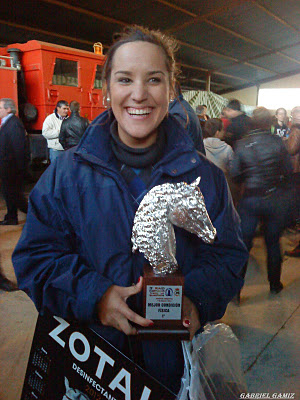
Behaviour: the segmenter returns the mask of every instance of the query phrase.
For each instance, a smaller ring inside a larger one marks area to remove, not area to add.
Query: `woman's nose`
[[[142,82],[137,82],[133,85],[132,90],[132,99],[138,102],[144,101],[147,97],[148,93],[147,92],[147,86]]]

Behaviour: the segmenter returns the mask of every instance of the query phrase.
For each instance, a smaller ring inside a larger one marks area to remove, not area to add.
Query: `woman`
[[[291,203],[291,190],[287,185],[287,181],[292,171],[291,161],[283,142],[277,135],[272,135],[270,130],[272,117],[269,111],[263,107],[259,107],[253,111],[252,125],[253,129],[245,138],[238,141],[232,165],[231,176],[239,183],[244,183],[243,197],[239,204],[238,209],[241,219],[243,237],[249,252],[252,246],[252,242],[259,219],[263,224],[264,234],[267,250],[267,259],[268,277],[271,293],[276,294],[282,290],[283,286],[280,280],[281,272],[281,256],[279,238],[293,211]],[[244,275],[247,271],[245,266]]]
[[[204,137],[205,135],[204,144],[207,158],[220,168],[225,174],[229,173],[230,165],[233,158],[233,151],[231,147],[222,140],[224,135],[223,124],[221,119],[213,118],[206,121],[204,127]]]
[[[126,30],[112,46],[108,53],[103,73],[109,110],[98,117],[88,128],[78,147],[69,150],[46,171],[31,193],[29,215],[21,237],[13,256],[14,264],[20,287],[29,294],[40,312],[48,310],[65,318],[87,322],[105,338],[125,353],[128,337],[137,333],[133,324],[144,326],[152,325],[153,321],[140,317],[142,280],[141,276],[145,259],[141,253],[133,254],[130,242],[134,216],[142,197],[154,186],[168,182],[191,182],[201,175],[201,188],[211,220],[219,234],[214,245],[208,245],[181,229],[176,230],[177,242],[177,260],[185,277],[186,307],[183,312],[183,325],[189,329],[191,338],[206,322],[222,317],[228,303],[243,284],[238,272],[248,256],[240,235],[238,219],[228,194],[224,174],[197,153],[187,133],[174,117],[168,115],[168,105],[173,93],[176,69],[174,57],[174,41],[158,32],[134,26]],[[176,341],[141,341],[144,368],[174,392],[179,390],[183,367],[181,343]]]
[[[287,138],[289,134],[289,129],[287,125],[287,119],[288,121],[287,115],[287,111],[283,108],[278,108],[275,113],[275,116],[276,122],[271,128],[271,132],[277,135],[282,138]]]

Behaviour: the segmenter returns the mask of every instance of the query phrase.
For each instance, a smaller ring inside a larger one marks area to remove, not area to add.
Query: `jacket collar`
[[[183,128],[171,114],[163,120],[161,127],[167,132],[167,142],[163,157],[156,165],[155,168],[163,168],[165,172],[174,176],[180,175],[197,166],[200,161],[196,151],[190,138]],[[89,126],[76,150],[75,155],[77,160],[84,160],[97,165],[111,169],[113,168],[115,158],[113,154],[110,142],[110,126],[115,118],[111,111],[105,111],[96,118]]]

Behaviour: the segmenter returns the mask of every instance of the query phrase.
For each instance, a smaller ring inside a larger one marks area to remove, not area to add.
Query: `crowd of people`
[[[146,261],[142,253],[132,253],[131,236],[134,216],[142,199],[152,187],[166,183],[193,182],[200,176],[199,188],[204,196],[206,208],[217,234],[214,244],[206,244],[196,236],[181,229],[176,230],[177,249],[176,257],[185,278],[185,298],[182,323],[189,330],[191,339],[207,322],[219,319],[224,315],[227,305],[242,289],[249,254],[258,221],[262,221],[268,252],[268,277],[272,294],[283,289],[280,279],[281,261],[279,238],[284,228],[293,222],[296,206],[290,200],[290,191],[296,191],[298,175],[294,176],[290,154],[299,154],[299,131],[300,106],[292,111],[292,125],[286,129],[279,111],[276,115],[278,122],[271,134],[272,116],[263,106],[256,109],[251,119],[242,112],[240,102],[232,99],[223,111],[223,118],[228,118],[226,132],[222,119],[208,118],[205,104],[196,110],[199,118],[188,104],[184,104],[180,88],[176,83],[177,71],[174,53],[176,41],[158,32],[135,26],[125,29],[108,51],[103,71],[103,90],[108,109],[90,124],[79,115],[80,105],[76,102],[69,103],[72,116],[68,117],[69,106],[66,101],[59,101],[54,112],[46,118],[42,132],[48,143],[51,163],[31,192],[26,223],[13,255],[13,262],[19,287],[29,295],[40,314],[48,311],[63,318],[87,323],[111,343],[131,358],[137,350],[137,359],[147,371],[175,393],[179,391],[184,364],[180,340],[135,340],[138,325],[145,327],[153,326],[156,322],[141,316],[143,268]],[[1,128],[0,135],[1,178],[3,182],[7,154],[3,155],[4,141],[13,147],[10,136],[16,131],[9,129],[7,136],[2,132],[9,122],[20,128],[18,139],[25,155],[26,134],[11,103],[1,98],[0,105]],[[17,209],[27,212],[23,204],[22,185],[18,185],[18,194],[7,196],[7,187],[15,189],[15,183],[25,167],[19,159],[15,175],[3,189],[8,210],[14,200],[13,214],[8,214],[3,221],[17,223]],[[231,180],[230,187],[234,195],[235,209],[226,179]],[[204,135],[202,140],[201,123]]]

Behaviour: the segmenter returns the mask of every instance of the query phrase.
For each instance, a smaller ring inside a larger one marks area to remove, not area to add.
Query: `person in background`
[[[88,120],[85,118],[80,116],[80,106],[79,102],[75,101],[70,101],[70,109],[71,113],[70,117],[62,121],[59,137],[59,141],[62,146],[64,150],[66,150],[77,145],[83,135],[89,124]]]
[[[239,185],[233,182],[230,176],[230,168],[233,158],[234,154],[232,148],[223,140],[224,136],[224,132],[222,120],[215,118],[211,118],[205,122],[204,131],[204,144],[206,153],[206,157],[221,169],[224,173],[229,186],[233,201],[234,205],[236,206],[240,198],[241,189]]]
[[[28,218],[13,256],[14,267],[20,288],[30,296],[41,314],[47,310],[55,315],[87,324],[121,351],[132,357],[128,349],[129,342],[140,348],[137,352],[146,371],[175,393],[179,392],[184,366],[181,340],[135,340],[136,325],[147,327],[156,323],[142,316],[142,274],[146,260],[141,252],[132,253],[131,236],[135,213],[145,195],[154,187],[166,183],[193,182],[201,175],[199,187],[204,197],[208,214],[218,233],[214,244],[206,244],[196,236],[178,228],[176,232],[176,257],[185,278],[184,293],[185,297],[182,322],[192,338],[197,330],[207,322],[221,318],[229,302],[244,284],[239,274],[248,256],[241,236],[238,216],[233,206],[223,172],[196,150],[182,125],[168,111],[170,99],[174,97],[176,69],[174,53],[177,43],[166,35],[143,27],[133,26],[125,29],[108,51],[103,69],[104,94],[109,109],[99,115],[88,128],[78,146],[65,152],[46,170],[31,193]]]
[[[289,153],[293,158],[294,173],[293,176],[293,184],[296,188],[296,192],[297,196],[296,201],[297,206],[295,214],[296,214],[296,220],[299,225],[300,219],[300,106],[292,108],[291,115],[291,123],[292,123],[289,137],[285,142],[287,149]],[[285,254],[291,257],[300,257],[300,242],[294,249],[290,251],[286,251]]]
[[[253,111],[252,130],[242,139],[237,141],[234,158],[232,162],[231,175],[236,182],[244,184],[244,192],[238,206],[238,211],[240,216],[244,241],[249,251],[252,247],[252,241],[259,221],[263,222],[264,237],[267,249],[267,260],[268,278],[270,286],[270,292],[274,294],[278,293],[284,288],[280,280],[282,263],[279,239],[282,232],[287,225],[292,212],[291,193],[288,182],[292,172],[292,167],[290,157],[281,138],[272,134],[270,130],[272,118],[271,114],[265,107],[259,107]],[[245,277],[247,264],[242,272]]]
[[[204,144],[206,153],[206,157],[221,169],[227,175],[230,169],[230,165],[233,158],[233,151],[231,147],[226,143],[222,140],[224,135],[223,124],[221,119],[213,118],[206,121],[204,127]]]
[[[207,105],[202,104],[204,105],[202,105],[203,109],[203,115],[205,120],[208,121],[206,120],[210,119],[210,117],[211,116],[207,115]]]
[[[220,120],[221,118],[223,125],[224,133],[224,135],[226,131],[231,122],[229,118],[226,117],[226,107],[224,107],[221,112],[220,115]]]
[[[183,126],[186,129],[192,140],[196,149],[205,155],[205,151],[203,142],[202,131],[200,123],[198,118],[194,110],[190,105],[183,97],[179,83],[176,83],[176,95],[174,99],[170,102],[169,107],[169,113],[175,117]]]
[[[271,126],[271,131],[272,133],[277,135],[282,138],[287,138],[289,133],[289,129],[287,125],[287,111],[283,108],[278,108],[275,113],[276,122],[275,124]]]
[[[3,97],[0,101],[0,117],[1,121],[0,136],[0,176],[2,183],[2,190],[7,209],[7,212],[3,221],[0,222],[0,225],[18,225],[18,209],[27,214],[28,202],[24,195],[24,178],[26,173],[29,160],[29,154],[28,143],[26,139],[26,132],[23,124],[19,118],[15,115],[17,111],[16,105],[12,99]]]
[[[49,150],[50,161],[53,162],[62,152],[64,150],[62,146],[59,141],[59,136],[61,127],[63,120],[68,119],[69,106],[68,102],[64,100],[60,100],[57,104],[55,109],[53,113],[47,116],[43,124],[42,131],[42,135],[47,139],[47,143]]]
[[[196,114],[199,120],[201,127],[202,131],[204,130],[204,126],[205,122],[210,118],[206,115],[206,106],[204,105],[200,105],[196,107]]]
[[[223,112],[227,118],[231,121],[230,125],[226,129],[224,140],[235,150],[236,142],[248,133],[250,129],[251,124],[251,120],[241,109],[241,103],[236,99],[231,99],[228,103]]]

